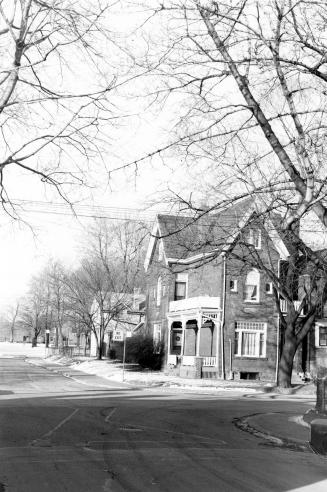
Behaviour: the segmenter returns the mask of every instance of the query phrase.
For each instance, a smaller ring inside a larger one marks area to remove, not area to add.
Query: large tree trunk
[[[104,342],[100,341],[97,348],[97,358],[98,360],[102,360],[103,352],[103,343]]]
[[[286,388],[290,388],[291,386],[292,371],[293,367],[294,357],[299,344],[295,336],[291,333],[289,333],[291,327],[288,327],[285,333],[285,340],[282,348],[280,361],[279,362],[278,374],[277,383],[279,387]]]

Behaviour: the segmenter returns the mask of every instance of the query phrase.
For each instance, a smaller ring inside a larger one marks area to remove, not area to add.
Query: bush
[[[163,349],[163,343],[157,344],[155,347],[152,337],[141,335],[136,335],[126,340],[126,361],[138,363],[142,368],[148,368],[154,370],[160,370],[162,366],[164,352]]]

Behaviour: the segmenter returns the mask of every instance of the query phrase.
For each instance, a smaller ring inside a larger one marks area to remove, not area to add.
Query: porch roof
[[[169,311],[167,316],[173,316],[177,314],[187,313],[191,311],[196,312],[210,311],[211,312],[221,312],[221,302],[220,297],[200,296],[198,297],[192,297],[177,301],[171,301],[169,304]]]

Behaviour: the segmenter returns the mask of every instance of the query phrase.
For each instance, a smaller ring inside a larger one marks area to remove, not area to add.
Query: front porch
[[[221,350],[221,316],[220,297],[215,297],[204,296],[200,297],[195,297],[171,302],[169,307],[168,318],[168,349],[167,364],[168,368],[173,369],[174,373],[184,377],[196,378],[207,377],[219,377],[221,371],[220,364],[221,358],[219,354]]]

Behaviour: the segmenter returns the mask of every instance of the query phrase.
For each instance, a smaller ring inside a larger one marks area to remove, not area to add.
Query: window
[[[237,280],[231,279],[230,282],[230,291],[233,292],[237,292],[238,288],[237,290]]]
[[[245,286],[244,297],[245,301],[250,302],[259,302],[260,275],[258,271],[256,270],[250,270],[252,271],[249,271],[246,277]]]
[[[320,326],[319,329],[319,346],[327,346],[327,327],[323,326]]]
[[[265,282],[265,290],[266,294],[272,294],[273,292],[273,286],[271,282],[267,282],[266,284]]]
[[[163,241],[161,240],[159,240],[158,253],[158,259],[159,261],[163,260],[164,254]]]
[[[327,349],[327,326],[320,324],[316,324],[315,327],[315,346],[318,347],[326,347]]]
[[[234,353],[236,356],[251,357],[265,357],[266,353],[266,323],[260,322],[245,322],[241,321],[239,322],[235,322],[235,334]]]
[[[253,245],[255,249],[261,249],[261,230],[259,229],[250,229],[249,231],[247,240],[248,244],[249,244]]]
[[[158,344],[161,340],[161,326],[162,325],[155,323],[153,327],[153,340],[154,344]]]
[[[157,306],[160,306],[161,302],[162,288],[162,279],[160,275],[157,282],[157,293],[156,302]]]
[[[187,297],[187,274],[177,274],[176,276],[175,283],[174,300],[176,301],[184,299]]]

